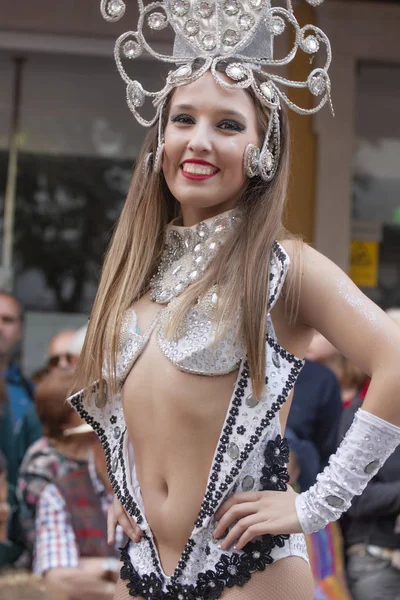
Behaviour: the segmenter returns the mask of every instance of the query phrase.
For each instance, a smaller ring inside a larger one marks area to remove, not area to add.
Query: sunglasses
[[[59,367],[61,362],[64,362],[64,367],[72,367],[76,365],[78,361],[78,356],[74,354],[70,353],[64,353],[60,354],[54,355],[48,358],[47,367],[50,369]]]

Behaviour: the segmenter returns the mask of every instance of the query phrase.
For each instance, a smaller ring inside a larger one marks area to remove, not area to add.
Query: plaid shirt
[[[36,542],[35,546],[33,570],[36,574],[41,575],[54,568],[77,568],[79,564],[79,549],[66,504],[57,486],[49,483],[41,493],[36,518]],[[94,489],[100,500],[101,506],[106,515],[114,497],[105,489],[96,472],[94,461],[89,460],[89,472]],[[116,540],[115,547],[119,548],[122,544],[123,532],[119,526],[116,532]]]

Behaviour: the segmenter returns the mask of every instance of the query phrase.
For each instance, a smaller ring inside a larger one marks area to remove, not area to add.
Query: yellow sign
[[[371,241],[353,240],[351,244],[350,271],[350,275],[355,284],[361,287],[377,287],[378,283],[379,249],[378,242]]]

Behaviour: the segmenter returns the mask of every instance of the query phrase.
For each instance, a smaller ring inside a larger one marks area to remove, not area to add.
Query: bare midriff
[[[212,377],[185,373],[174,366],[161,352],[154,333],[146,347],[133,366],[123,386],[122,399],[129,438],[134,450],[135,464],[144,504],[146,517],[155,538],[163,569],[168,576],[172,574],[191,533],[203,499],[212,460],[237,377],[237,370],[227,375]],[[134,306],[142,333],[147,329],[160,307],[144,297]]]

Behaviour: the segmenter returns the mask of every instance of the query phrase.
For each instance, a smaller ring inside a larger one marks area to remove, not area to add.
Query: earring
[[[261,153],[260,160],[260,166],[261,164],[260,172],[261,176],[264,181],[271,181],[276,171],[275,163],[274,158],[271,152],[267,149]]]
[[[259,161],[260,156],[260,152],[259,148],[252,144],[248,144],[245,150],[244,155],[244,167],[246,175],[250,178],[254,178],[260,174]]]
[[[260,155],[259,165],[261,178],[266,182],[270,182],[274,177],[278,168],[280,156],[281,143],[280,132],[280,122],[278,109],[274,109],[271,113],[267,131],[262,149]]]
[[[159,173],[161,172],[163,159],[164,146],[163,142],[158,145],[153,164],[153,168],[154,172]]]

